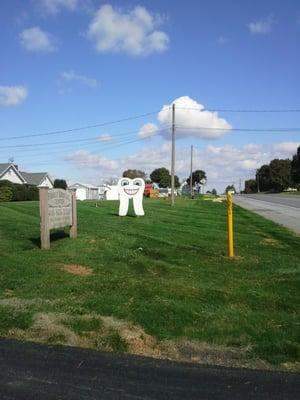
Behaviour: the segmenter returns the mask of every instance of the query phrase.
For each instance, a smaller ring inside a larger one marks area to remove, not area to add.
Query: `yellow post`
[[[233,257],[234,256],[233,239],[233,222],[232,203],[232,194],[229,190],[229,192],[227,192],[227,200],[228,220],[228,255],[229,257]]]

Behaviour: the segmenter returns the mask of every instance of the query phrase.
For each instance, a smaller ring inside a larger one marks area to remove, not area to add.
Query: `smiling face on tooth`
[[[124,193],[131,198],[139,193],[143,193],[144,191],[144,181],[140,178],[131,179],[129,178],[121,178],[118,184],[119,188],[119,193],[125,192]]]

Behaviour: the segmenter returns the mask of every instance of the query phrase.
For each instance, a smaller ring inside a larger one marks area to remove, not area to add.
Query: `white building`
[[[104,194],[103,196],[104,200],[119,200],[118,188],[117,185],[107,185],[104,189]]]
[[[22,184],[26,184],[34,186],[46,186],[53,189],[53,184],[52,180],[48,174],[48,173],[44,172],[30,173],[22,171],[19,171],[18,166],[13,163],[0,163],[0,180],[7,180],[13,183]]]
[[[75,189],[76,191],[76,199],[81,200],[98,200],[99,198],[99,191],[98,187],[88,184],[78,183],[76,183],[68,187],[70,189]]]

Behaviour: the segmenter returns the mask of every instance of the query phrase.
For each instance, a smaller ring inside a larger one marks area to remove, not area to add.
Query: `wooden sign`
[[[41,241],[41,249],[50,249],[50,230],[53,229],[69,226],[70,228],[70,238],[77,238],[77,221],[76,198],[75,191],[70,191],[62,189],[50,189],[46,187],[39,188],[40,208],[40,219]]]

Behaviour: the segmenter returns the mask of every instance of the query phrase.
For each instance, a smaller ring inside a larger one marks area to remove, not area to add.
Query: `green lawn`
[[[145,218],[120,217],[116,213],[119,205],[115,202],[99,202],[96,208],[94,202],[78,202],[78,238],[72,241],[62,232],[53,232],[50,252],[39,250],[39,221],[38,202],[0,203],[0,336],[51,343],[61,343],[101,349],[227,365],[241,365],[253,367],[272,367],[295,370],[299,367],[299,300],[300,238],[275,224],[238,207],[234,208],[234,222],[236,259],[227,259],[226,222],[226,204],[200,200],[178,200],[173,209],[166,200],[147,200],[145,204]]]

